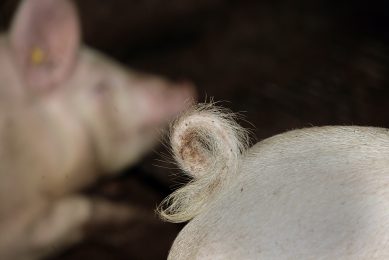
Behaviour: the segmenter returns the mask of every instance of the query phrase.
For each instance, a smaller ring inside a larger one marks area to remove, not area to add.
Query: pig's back
[[[229,259],[384,259],[389,257],[389,133],[388,129],[357,127],[320,127],[293,131],[267,139],[251,148],[234,180],[220,192],[203,213],[193,219],[180,234],[173,246],[170,258],[186,259],[190,258]]]

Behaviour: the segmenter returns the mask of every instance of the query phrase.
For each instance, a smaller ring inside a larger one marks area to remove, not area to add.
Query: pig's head
[[[80,28],[75,6],[69,0],[24,0],[20,6],[12,24],[9,36],[0,38],[0,68],[4,68],[1,73],[0,100],[9,101],[10,106],[20,106],[32,110],[46,111],[48,120],[55,121],[63,139],[65,149],[78,149],[66,146],[80,139],[80,145],[85,142],[93,151],[96,162],[105,172],[111,172],[135,161],[150,148],[156,139],[159,129],[188,105],[195,94],[190,84],[174,84],[158,77],[139,74],[126,69],[100,54],[80,46]]]
[[[123,68],[94,52],[84,50],[76,71],[68,83],[68,90],[58,95],[66,95],[66,105],[74,109],[74,113],[81,116],[81,120],[90,131],[98,158],[104,169],[109,172],[114,171],[126,164],[133,162],[141,155],[152,147],[160,133],[161,127],[183,110],[193,101],[194,91],[192,86],[187,83],[174,84],[158,77],[133,72]],[[77,87],[80,81],[82,87]]]

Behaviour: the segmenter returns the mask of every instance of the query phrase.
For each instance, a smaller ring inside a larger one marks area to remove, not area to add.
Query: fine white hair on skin
[[[158,210],[162,219],[168,221],[177,223],[187,221],[198,215],[211,199],[215,192],[228,182],[230,176],[235,174],[242,157],[249,146],[248,132],[236,122],[237,115],[227,109],[216,106],[213,102],[199,104],[181,115],[178,119],[171,124],[169,138],[170,143],[173,156],[179,167],[187,174],[193,178],[188,184],[169,195],[161,204]]]

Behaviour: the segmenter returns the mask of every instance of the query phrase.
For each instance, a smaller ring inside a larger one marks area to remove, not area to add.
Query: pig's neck
[[[63,109],[60,102],[53,100],[42,106],[35,106],[28,108],[16,109],[0,116],[0,194],[0,203],[7,206],[1,208],[12,213],[12,208],[23,207],[19,203],[39,199],[48,199],[57,197],[78,189],[92,180],[92,174],[96,171],[90,149],[90,144],[82,125],[67,111]],[[20,193],[16,196],[9,196],[15,192]]]

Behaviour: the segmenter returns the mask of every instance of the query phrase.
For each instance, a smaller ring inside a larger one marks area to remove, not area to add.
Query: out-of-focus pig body
[[[339,126],[317,127],[291,131],[262,141],[241,154],[233,146],[219,150],[213,143],[228,141],[236,130],[228,133],[228,125],[220,128],[212,133],[204,128],[205,122],[211,125],[220,119],[220,114],[204,110],[195,112],[181,119],[173,126],[172,147],[176,158],[181,167],[194,177],[193,186],[184,192],[178,191],[169,198],[170,207],[163,211],[163,216],[169,220],[178,222],[192,219],[177,237],[170,252],[169,259],[388,259],[389,255],[389,129],[366,127],[343,127]],[[231,163],[220,161],[211,173],[203,169],[210,166],[203,160],[193,160],[192,154],[203,153],[205,158],[216,161],[228,152],[235,153],[236,162],[234,167],[229,167]],[[187,149],[192,149],[192,153],[182,152],[182,140],[200,131],[207,133],[193,138],[198,140],[185,141]],[[194,188],[197,182],[201,182],[206,174],[220,176],[207,179],[212,182],[207,185],[199,184],[204,188],[198,191]],[[192,170],[194,166],[204,171],[200,176]],[[193,198],[201,194],[207,194],[206,198],[197,200]],[[204,117],[191,126],[194,117]],[[191,208],[187,203],[197,204]],[[235,135],[242,137],[242,132]],[[214,139],[209,141],[203,138]]]
[[[74,193],[102,175],[114,173],[126,166],[134,163],[154,145],[160,130],[169,120],[186,107],[193,94],[192,86],[177,85],[155,76],[143,75],[126,69],[100,54],[80,45],[79,21],[73,4],[66,0],[25,0],[21,4],[9,32],[0,36],[0,259],[36,259],[79,239],[83,233],[83,227],[94,220],[115,215],[116,210],[120,214],[122,208],[102,201],[96,201]]]

